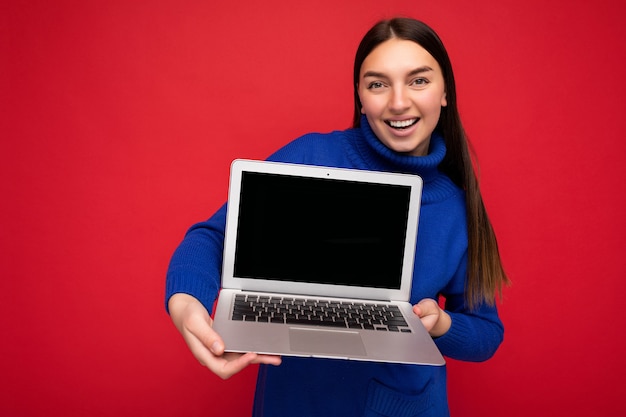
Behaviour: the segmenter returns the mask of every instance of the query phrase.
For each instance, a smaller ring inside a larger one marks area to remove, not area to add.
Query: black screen
[[[340,180],[243,172],[234,271],[236,277],[362,286],[398,289],[400,285],[409,199],[410,186],[386,185]]]

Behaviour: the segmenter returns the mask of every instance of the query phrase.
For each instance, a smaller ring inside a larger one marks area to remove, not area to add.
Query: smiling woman
[[[417,156],[425,156],[428,152],[431,134],[439,122],[442,107],[447,105],[443,75],[437,61],[424,48],[412,41],[393,38],[376,47],[366,58],[361,67],[358,88],[358,93],[361,104],[361,113],[366,115],[369,124],[376,135],[387,147],[397,152]]]
[[[624,414],[626,346],[618,331],[626,327],[623,300],[626,290],[625,141],[623,137],[626,84],[626,1],[616,0],[553,2],[543,0],[418,2],[411,0],[226,1],[164,0],[150,1],[3,1],[0,16],[0,250],[2,306],[0,356],[0,416],[96,417],[133,415],[159,417],[214,415],[251,416],[258,366],[250,366],[226,382],[199,365],[163,310],[163,278],[173,251],[189,223],[204,219],[226,201],[229,163],[235,158],[263,159],[305,131],[327,132],[351,126],[360,67],[353,82],[351,66],[361,37],[377,20],[391,13],[412,15],[436,27],[453,61],[463,124],[481,159],[481,187],[513,285],[497,310],[506,326],[505,339],[492,360],[479,364],[447,360],[446,382],[451,415],[464,417],[619,416]],[[283,385],[276,385],[279,367],[260,368],[269,378],[257,398],[288,406],[290,391],[301,404],[295,416],[318,407],[355,384],[362,402],[343,400],[339,407],[360,408],[346,415],[364,415],[366,407],[378,408],[375,393],[419,394],[419,385],[412,374],[376,374],[370,388],[360,365],[311,361],[313,384],[293,378],[302,369],[284,359]],[[411,157],[393,152],[375,137],[359,107],[355,128],[332,136],[311,135],[278,155],[284,157],[308,141],[311,153],[300,159],[312,163],[328,153],[327,161],[353,166],[369,156],[372,166],[442,177],[424,165],[439,160],[443,143],[447,153],[438,168],[460,185],[462,176],[447,159],[454,150],[448,121],[456,104],[451,85],[446,85],[447,106],[441,109],[440,125],[431,136],[429,152],[414,170]],[[435,213],[441,207],[430,181],[419,235],[447,233],[450,213]],[[189,279],[207,286],[193,293],[202,299],[218,281],[219,267]],[[415,298],[438,291],[439,282],[417,278]],[[436,59],[448,84],[447,64],[429,40],[417,42]],[[435,251],[418,242],[432,258],[419,260],[453,276],[442,268]],[[195,228],[188,239],[201,241]]]
[[[496,238],[485,208],[472,162],[468,141],[462,124],[457,106],[454,72],[446,49],[438,35],[426,23],[408,18],[397,18],[380,22],[371,28],[361,41],[356,53],[353,75],[354,79],[354,105],[353,128],[361,127],[363,115],[381,142],[394,151],[416,156],[423,156],[429,151],[431,134],[440,132],[448,150],[440,167],[455,184],[466,192],[467,227],[468,237],[468,276],[466,300],[470,308],[485,302],[492,305],[494,292],[501,294],[503,286],[509,283],[501,262]],[[373,91],[382,93],[369,95]]]
[[[507,280],[502,268],[494,236],[478,190],[466,140],[454,101],[454,80],[445,49],[431,28],[413,19],[400,18],[378,23],[364,37],[358,49],[355,64],[355,127],[349,130],[303,136],[278,150],[268,159],[276,161],[377,171],[401,172],[419,175],[424,179],[418,241],[412,282],[411,301],[413,309],[443,355],[460,360],[483,361],[495,354],[503,338],[503,327],[495,307],[495,293]],[[423,367],[374,362],[346,363],[329,360],[271,356],[254,353],[226,354],[223,340],[213,328],[210,313],[220,284],[226,210],[224,206],[207,221],[193,226],[174,254],[168,271],[166,299],[172,319],[198,360],[221,378],[229,378],[253,363],[261,363],[255,399],[255,415],[369,415],[402,416],[428,410],[429,416],[448,417],[445,367]],[[361,224],[368,227],[383,216],[386,210],[379,210]],[[306,380],[293,385],[293,375],[307,375]],[[445,297],[445,309],[438,305],[439,296]],[[329,262],[327,257],[319,256],[319,263]]]

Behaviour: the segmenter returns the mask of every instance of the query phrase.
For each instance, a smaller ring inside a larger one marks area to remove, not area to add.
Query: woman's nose
[[[390,109],[395,112],[401,112],[406,110],[410,105],[410,101],[408,97],[407,91],[403,87],[397,87],[392,90],[392,94],[389,105]]]

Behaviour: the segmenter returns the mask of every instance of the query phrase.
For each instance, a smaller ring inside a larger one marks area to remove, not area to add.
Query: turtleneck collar
[[[361,125],[360,129],[364,139],[357,144],[359,152],[370,169],[375,169],[399,172],[419,174],[426,182],[441,174],[438,170],[438,166],[443,160],[446,154],[446,147],[442,136],[436,130],[431,136],[428,156],[413,156],[396,152],[390,149],[379,140],[372,130],[365,115],[361,116]]]
[[[433,132],[430,142],[429,153],[424,156],[414,156],[398,153],[390,149],[379,140],[371,129],[365,116],[362,116],[360,129],[353,129],[355,135],[354,148],[348,151],[355,166],[364,169],[412,174],[416,174],[423,178],[424,184],[422,195],[422,203],[426,204],[443,200],[460,191],[458,187],[444,174],[438,168],[446,154],[446,146],[442,136],[438,131]]]

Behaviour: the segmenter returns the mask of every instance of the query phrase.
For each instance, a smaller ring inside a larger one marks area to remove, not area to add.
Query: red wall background
[[[218,2],[182,0],[122,1],[0,1],[0,292],[2,299],[0,358],[0,416],[157,416],[246,415],[250,412],[255,368],[224,382],[196,363],[163,310],[164,276],[170,256],[189,225],[207,217],[225,200],[229,162],[236,157],[261,158],[302,133],[347,128],[351,117],[351,64],[360,37],[377,19],[401,13],[419,18],[435,27],[448,47],[456,73],[462,118],[480,156],[482,185],[507,269],[515,285],[507,289],[500,310],[506,326],[505,342],[493,359],[480,365],[449,361],[449,393],[453,416],[624,416],[625,362],[623,295],[626,289],[625,154],[626,37],[625,6],[617,0],[546,2],[541,0],[429,1],[258,1]]]

